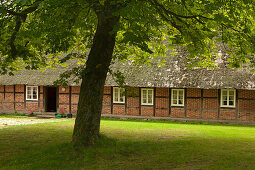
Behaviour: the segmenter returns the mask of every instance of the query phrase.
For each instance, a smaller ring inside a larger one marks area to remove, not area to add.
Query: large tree
[[[99,134],[102,105],[103,88],[110,64],[118,59],[124,61],[131,58],[139,63],[147,62],[153,56],[164,55],[167,48],[173,48],[177,46],[183,46],[189,55],[188,61],[198,66],[206,66],[213,61],[212,58],[218,53],[216,44],[220,43],[224,45],[232,66],[236,67],[248,63],[254,63],[253,59],[255,43],[254,10],[254,0],[248,0],[175,0],[59,0],[0,0],[0,59],[1,74],[11,74],[17,69],[36,69],[57,63],[62,63],[74,58],[85,61],[85,65],[81,65],[68,73],[79,77],[82,81],[77,115],[73,135],[73,141],[76,146],[84,146],[93,144],[98,138]],[[64,58],[62,54],[67,54]]]

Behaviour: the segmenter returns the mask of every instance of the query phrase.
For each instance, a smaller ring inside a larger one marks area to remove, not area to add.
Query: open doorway
[[[57,110],[57,91],[56,87],[46,87],[46,93],[45,102],[45,106],[46,112],[56,112]]]

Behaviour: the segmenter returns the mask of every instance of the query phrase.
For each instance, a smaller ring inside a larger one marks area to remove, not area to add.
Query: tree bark
[[[99,136],[101,113],[102,109],[102,105],[104,86],[107,74],[112,58],[113,51],[115,44],[116,33],[113,33],[114,26],[119,22],[119,16],[114,16],[110,10],[102,10],[99,12],[95,11],[97,15],[98,19],[98,23],[96,32],[93,40],[93,44],[87,60],[86,67],[83,74],[82,78],[82,82],[80,92],[78,108],[74,129],[73,134],[73,140],[74,146],[86,146],[91,145],[95,143]]]

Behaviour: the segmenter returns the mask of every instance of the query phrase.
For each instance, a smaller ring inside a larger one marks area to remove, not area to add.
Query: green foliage
[[[118,7],[117,11],[113,11],[114,15],[120,16],[120,21],[115,27],[114,32],[117,32],[117,38],[113,58],[123,61],[131,60],[136,64],[149,64],[152,58],[160,56],[165,56],[167,49],[171,49],[175,54],[175,47],[183,46],[188,55],[187,60],[191,67],[214,67],[215,60],[218,56],[219,51],[218,44],[222,44],[220,51],[228,55],[229,66],[237,68],[248,63],[252,66],[255,62],[254,56],[255,52],[255,25],[254,23],[255,9],[253,0],[245,0],[241,1],[237,0],[228,1],[214,0],[209,1],[203,0],[198,1],[186,0],[150,0],[146,1],[142,0],[101,0],[95,1],[89,0],[85,1],[77,0],[17,0],[15,1],[0,1],[0,56],[0,73],[4,74],[13,72],[19,69],[37,69],[66,62],[73,57],[68,56],[63,58],[61,54],[73,54],[73,52],[80,52],[85,54],[93,46],[93,38],[96,30],[98,19],[96,13],[101,9]]]

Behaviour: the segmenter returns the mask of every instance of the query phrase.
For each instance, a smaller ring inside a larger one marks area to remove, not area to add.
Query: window
[[[234,89],[221,89],[221,107],[235,107],[236,90]]]
[[[125,103],[125,98],[124,94],[125,90],[124,88],[114,87],[113,88],[113,103]]]
[[[184,89],[172,89],[171,96],[171,105],[174,106],[184,106]]]
[[[38,100],[38,86],[26,86],[26,100]]]
[[[154,90],[152,89],[142,88],[141,91],[141,104],[144,105],[153,105],[153,96],[154,96],[153,94]]]

